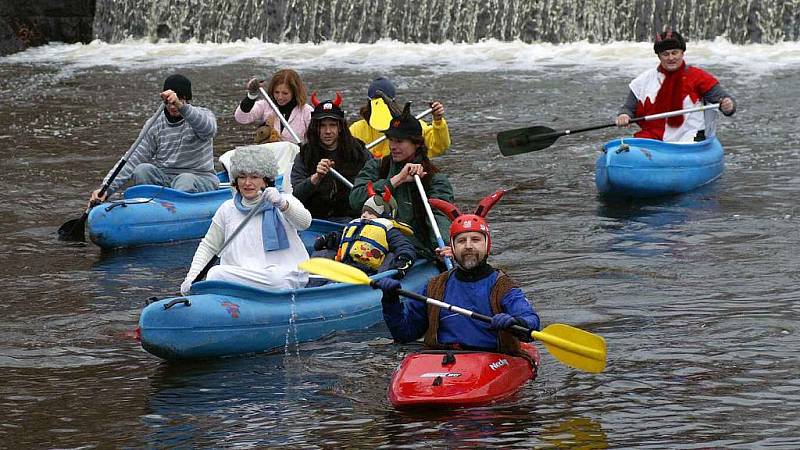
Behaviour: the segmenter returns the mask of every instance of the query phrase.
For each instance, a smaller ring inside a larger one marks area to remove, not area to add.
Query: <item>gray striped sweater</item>
[[[162,169],[168,175],[176,175],[187,172],[199,175],[207,175],[215,177],[213,158],[213,138],[217,132],[217,125],[214,113],[207,109],[184,103],[180,110],[183,120],[171,124],[163,113],[159,117],[139,144],[131,153],[126,164],[108,189],[109,195],[121,187],[130,177],[135,167],[141,163],[150,163]],[[106,176],[104,181],[109,179],[113,169]]]

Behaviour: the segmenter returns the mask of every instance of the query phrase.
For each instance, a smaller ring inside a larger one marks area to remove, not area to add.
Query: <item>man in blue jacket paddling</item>
[[[521,289],[504,273],[492,267],[487,261],[491,246],[491,234],[484,217],[492,206],[502,197],[504,191],[500,190],[482,200],[474,214],[461,214],[456,207],[446,201],[430,199],[431,205],[441,210],[451,218],[452,222],[449,232],[451,250],[456,263],[456,268],[432,278],[420,294],[492,317],[491,325],[423,303],[414,301],[400,301],[398,292],[400,281],[386,277],[375,283],[383,290],[382,302],[384,318],[394,339],[402,343],[413,341],[423,336],[427,348],[469,349],[495,351],[511,354],[520,354],[519,337],[505,330],[515,324],[535,330],[540,330],[539,317]]]

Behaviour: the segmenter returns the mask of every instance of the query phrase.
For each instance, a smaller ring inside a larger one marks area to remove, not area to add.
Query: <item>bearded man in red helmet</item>
[[[490,325],[416,301],[400,302],[397,290],[401,287],[398,280],[386,278],[377,281],[375,285],[383,290],[382,302],[384,318],[394,339],[402,343],[413,341],[424,336],[425,345],[430,348],[498,351],[502,353],[519,354],[519,337],[505,330],[515,324],[535,330],[541,329],[539,317],[521,289],[503,272],[493,268],[487,261],[491,248],[491,235],[485,217],[489,210],[503,195],[505,191],[499,190],[481,201],[474,214],[461,214],[455,206],[442,200],[430,199],[431,205],[447,214],[452,220],[449,235],[456,268],[432,278],[419,294],[492,317]]]

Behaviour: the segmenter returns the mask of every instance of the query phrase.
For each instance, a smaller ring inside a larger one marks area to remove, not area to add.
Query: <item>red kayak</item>
[[[506,399],[519,391],[528,380],[536,377],[536,369],[526,359],[493,352],[431,350],[407,355],[393,375],[388,391],[388,398],[394,406],[400,408],[424,406],[461,407],[483,405]],[[522,342],[522,347],[539,366],[539,354],[532,344]]]

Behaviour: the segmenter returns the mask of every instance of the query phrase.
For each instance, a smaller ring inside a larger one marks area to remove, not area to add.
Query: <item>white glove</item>
[[[192,280],[187,279],[182,282],[180,289],[181,295],[185,296],[189,295],[189,293],[191,289],[192,284]]]
[[[267,187],[263,194],[266,196],[266,200],[273,204],[276,207],[282,210],[285,209],[288,202],[278,190],[274,187]]]

